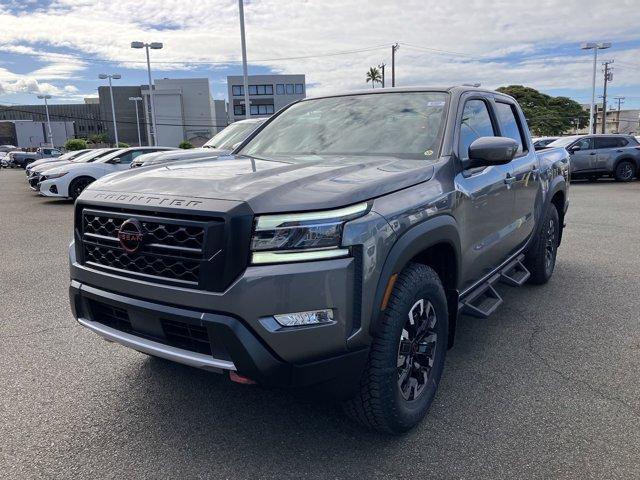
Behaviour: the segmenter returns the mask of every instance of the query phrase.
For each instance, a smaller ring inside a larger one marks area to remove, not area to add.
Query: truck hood
[[[136,194],[148,194],[238,201],[248,203],[255,213],[297,211],[339,207],[377,197],[430,179],[434,170],[433,163],[420,160],[406,160],[393,157],[369,156],[314,156],[301,157],[281,157],[266,159],[243,156],[228,156],[216,160],[191,162],[129,170],[94,182],[87,190]]]

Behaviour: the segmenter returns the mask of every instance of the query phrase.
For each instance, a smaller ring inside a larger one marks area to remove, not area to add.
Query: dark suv
[[[501,93],[466,87],[446,88],[385,89],[302,100],[279,111],[238,147],[231,158],[136,169],[97,180],[82,193],[75,205],[75,234],[70,249],[72,311],[80,323],[103,337],[148,354],[229,375],[234,381],[275,386],[315,386],[341,397],[348,413],[363,424],[387,432],[403,432],[417,423],[429,409],[442,374],[446,350],[452,345],[460,313],[486,318],[502,303],[497,284],[512,286],[547,283],[553,272],[567,207],[569,156],[563,148],[535,153],[523,114],[514,99]]]
[[[593,135],[564,137],[551,143],[547,147],[562,147],[567,149],[571,156],[571,174],[573,178],[586,178],[593,181],[605,176],[613,177],[616,181],[627,182],[632,180],[640,170],[640,145],[633,135],[603,134],[601,135]]]

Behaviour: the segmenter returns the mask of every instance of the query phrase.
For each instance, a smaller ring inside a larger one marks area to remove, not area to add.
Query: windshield
[[[204,148],[231,149],[232,146],[246,139],[249,134],[263,122],[238,122],[229,125],[203,145]]]
[[[566,147],[575,141],[581,138],[580,136],[573,136],[569,137],[566,137],[560,138],[548,144],[547,143],[547,147],[562,147],[562,148]]]
[[[241,153],[254,156],[307,155],[381,155],[412,159],[432,159],[437,157],[445,112],[447,94],[439,92],[404,92],[400,93],[366,94],[303,101],[293,105],[275,118],[253,139],[243,148]]]
[[[114,151],[114,149],[98,149],[100,150],[95,150],[85,154],[73,160],[73,162],[78,163],[87,163],[92,162],[96,160],[109,153]]]

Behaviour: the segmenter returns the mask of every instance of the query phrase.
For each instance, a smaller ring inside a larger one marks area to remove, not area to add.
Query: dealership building
[[[305,74],[293,74],[291,75],[252,75],[248,76],[250,111],[250,117],[268,117],[280,109],[295,101],[305,98],[306,92]],[[228,114],[230,122],[246,118],[243,80],[243,76],[227,76],[228,94]]]

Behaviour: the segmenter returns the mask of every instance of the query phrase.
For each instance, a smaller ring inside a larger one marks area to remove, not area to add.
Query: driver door
[[[582,138],[570,146],[568,150],[569,150],[571,158],[571,173],[580,174],[578,173],[592,171],[596,168],[597,156],[597,152],[594,147],[593,138]]]
[[[465,169],[458,173],[455,178],[456,189],[459,193],[460,204],[456,218],[460,227],[460,233],[462,257],[462,289],[467,288],[490,272],[507,258],[511,249],[514,219],[514,207],[515,195],[512,186],[515,182],[512,164]],[[468,150],[471,143],[478,138],[499,135],[498,123],[493,111],[492,105],[488,99],[471,97],[465,101],[459,124],[458,158],[463,161],[468,159]]]

